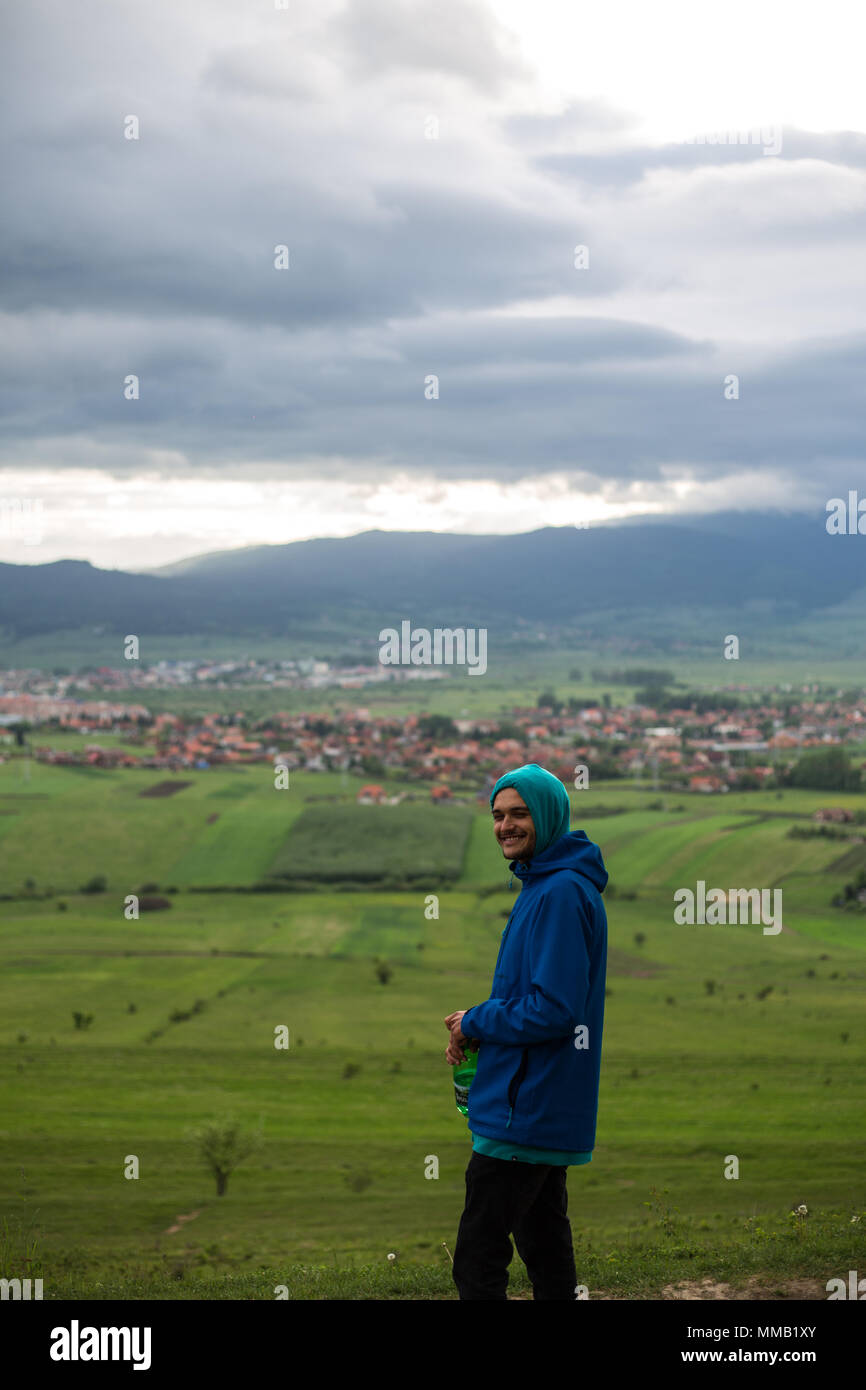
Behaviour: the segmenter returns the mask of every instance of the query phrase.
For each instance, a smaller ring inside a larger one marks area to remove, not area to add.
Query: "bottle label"
[[[468,1106],[468,1096],[469,1088],[461,1086],[455,1082],[454,1085],[456,1102],[458,1106]]]

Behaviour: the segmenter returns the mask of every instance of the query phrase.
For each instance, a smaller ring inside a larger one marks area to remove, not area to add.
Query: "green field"
[[[416,802],[376,805],[317,805],[306,810],[270,866],[268,877],[291,883],[310,880],[323,884],[338,882],[389,886],[423,884],[431,888],[459,879],[473,813],[463,805],[432,806],[428,800],[420,804]]]
[[[293,773],[291,790],[276,792],[270,770],[250,767],[166,774],[129,770],[62,769],[14,760],[0,766],[0,946],[2,950],[2,1274],[40,1272],[46,1296],[271,1297],[278,1281],[294,1296],[456,1297],[447,1267],[462,1206],[469,1131],[454,1105],[443,1018],[487,997],[501,933],[515,894],[482,807],[357,807],[358,779]],[[849,873],[832,867],[852,849],[845,841],[786,839],[787,830],[825,803],[861,806],[862,796],[797,792],[661,797],[615,783],[572,794],[573,822],[601,844],[610,873],[608,993],[597,1143],[592,1164],[569,1171],[570,1211],[583,1281],[619,1296],[652,1297],[673,1277],[829,1278],[865,1263],[863,999],[866,976],[866,916],[828,906]],[[312,852],[329,825],[384,873],[428,831],[426,872],[442,875],[432,907],[430,891],[341,890],[323,874],[319,891],[248,892],[275,866]],[[672,892],[699,879],[717,887],[781,887],[784,931],[766,937],[759,926],[676,926]],[[261,1149],[238,1167],[221,1198],[191,1139],[191,1127],[229,1112],[261,1136]],[[123,901],[153,883],[172,906],[127,920]],[[169,797],[141,797],[141,790],[172,778],[191,784]],[[623,815],[593,817],[593,805],[623,806]],[[739,1158],[739,1179],[723,1177],[728,1154]],[[80,891],[97,874],[107,879],[105,892]],[[289,1028],[288,1050],[273,1045],[279,1026]],[[130,1155],[138,1158],[140,1177],[123,1177]],[[89,1028],[74,1027],[75,1011],[93,1015]],[[424,1178],[430,1155],[438,1159],[438,1179]],[[393,972],[383,985],[375,969],[384,960]],[[516,1255],[513,1287],[527,1287]],[[28,1230],[37,1243],[26,1267]]]

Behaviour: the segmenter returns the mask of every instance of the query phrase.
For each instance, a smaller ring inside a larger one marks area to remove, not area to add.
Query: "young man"
[[[490,797],[496,837],[522,887],[504,931],[489,1000],[444,1019],[451,1036],[445,1058],[453,1066],[471,1042],[480,1043],[477,1070],[469,1090],[468,1121],[474,1148],[466,1173],[466,1200],[457,1238],[452,1273],[461,1300],[505,1300],[513,1237],[531,1279],[535,1300],[575,1300],[577,1281],[567,1204],[566,1167],[591,1161],[596,1127],[606,970],[607,922],[601,894],[609,878],[599,849],[582,831],[570,832],[570,798],[560,780],[536,764],[526,764],[497,780]]]

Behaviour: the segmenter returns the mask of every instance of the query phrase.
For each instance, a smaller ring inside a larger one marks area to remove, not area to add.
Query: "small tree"
[[[241,1132],[239,1124],[231,1117],[223,1117],[205,1123],[191,1133],[199,1154],[215,1178],[217,1195],[225,1195],[229,1176],[242,1161],[260,1148],[262,1143],[261,1131],[246,1135]]]

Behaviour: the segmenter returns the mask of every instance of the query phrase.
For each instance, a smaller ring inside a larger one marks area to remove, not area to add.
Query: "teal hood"
[[[499,791],[507,787],[513,787],[519,792],[530,812],[536,834],[535,855],[540,854],[570,831],[570,801],[563,783],[554,775],[536,763],[529,763],[503,775],[495,784],[490,796],[491,809]]]

